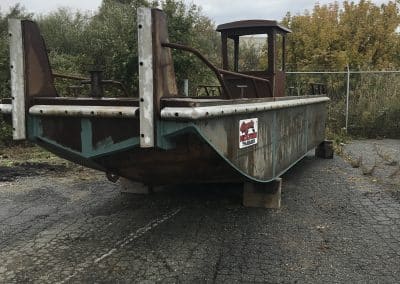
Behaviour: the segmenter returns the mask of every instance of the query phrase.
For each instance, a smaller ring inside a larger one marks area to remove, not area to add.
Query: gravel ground
[[[95,282],[100,283],[121,282],[161,283],[188,282],[226,283],[241,282],[302,283],[400,283],[400,202],[394,197],[395,186],[380,182],[375,175],[364,175],[361,168],[339,157],[329,161],[308,156],[283,177],[282,209],[278,210],[253,209],[241,207],[241,188],[237,185],[181,186],[147,196],[121,195],[118,190],[118,185],[108,182],[102,174],[90,170],[72,169],[41,170],[40,174],[22,175],[23,170],[14,169],[14,178],[0,183],[0,283],[68,283]],[[355,158],[360,152],[365,153],[364,146],[345,146]]]
[[[384,139],[386,140],[359,140],[351,142],[343,147],[344,158],[349,162],[352,167],[359,169],[359,173],[362,175],[371,177],[370,181],[383,185],[394,197],[400,201],[400,140]]]

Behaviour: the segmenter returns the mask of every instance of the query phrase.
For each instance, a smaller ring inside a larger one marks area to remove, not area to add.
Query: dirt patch
[[[400,140],[388,139],[383,140],[355,140],[343,146],[343,155],[353,168],[358,168],[360,175],[370,177],[372,181],[381,185],[389,192],[390,192],[395,199],[400,200]]]
[[[30,145],[26,145],[24,146],[17,146],[2,148],[0,150],[0,182],[8,182],[13,181],[20,177],[28,177],[48,174],[55,175],[63,173],[67,171],[81,171],[83,168],[58,157],[36,146]]]
[[[68,168],[64,165],[55,165],[44,163],[45,162],[39,163],[35,163],[28,162],[24,163],[19,163],[9,167],[4,167],[0,166],[0,182],[5,182],[14,181],[16,178],[21,177],[34,176],[44,174],[51,172],[51,173],[64,172]]]

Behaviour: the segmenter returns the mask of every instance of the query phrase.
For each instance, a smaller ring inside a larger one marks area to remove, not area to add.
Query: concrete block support
[[[248,182],[244,183],[243,194],[243,205],[246,207],[253,207],[275,209],[279,209],[281,205],[281,192],[282,180],[283,179],[279,178],[269,183],[263,184],[250,183]]]
[[[328,159],[332,159],[334,154],[333,143],[333,141],[329,140],[324,140],[315,150],[315,156],[319,158]]]

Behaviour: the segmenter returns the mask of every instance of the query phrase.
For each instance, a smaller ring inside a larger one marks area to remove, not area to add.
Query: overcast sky
[[[193,3],[202,7],[204,13],[218,24],[231,21],[243,19],[273,19],[280,20],[289,11],[294,14],[302,12],[306,9],[312,9],[317,0],[183,0],[188,3]],[[17,3],[21,3],[29,12],[40,13],[47,13],[60,7],[68,7],[85,11],[90,10],[95,11],[99,6],[102,0],[0,0],[0,11],[4,12]],[[333,0],[321,0],[317,2],[322,4],[335,2]],[[388,0],[373,0],[373,2],[379,4],[388,2]]]

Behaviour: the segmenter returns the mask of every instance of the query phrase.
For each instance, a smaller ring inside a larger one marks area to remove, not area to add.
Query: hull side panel
[[[321,142],[325,140],[326,102],[316,104],[304,105],[288,108],[231,116],[227,116],[205,120],[194,121],[193,124],[198,130],[200,135],[228,162],[234,167],[244,176],[249,179],[260,182],[268,182],[280,176],[306,155],[309,151],[318,146]],[[249,147],[240,149],[239,144],[239,121],[257,119],[258,123],[258,143]]]

